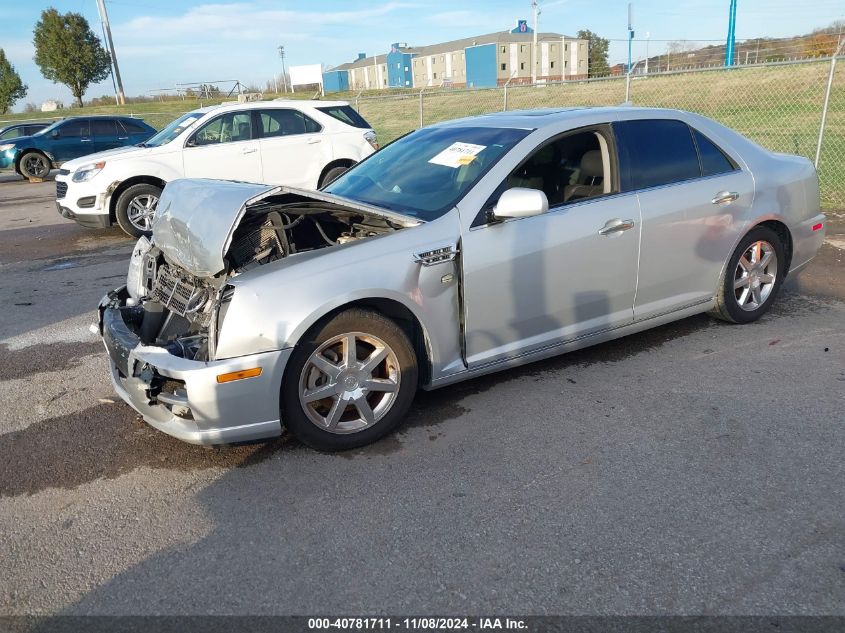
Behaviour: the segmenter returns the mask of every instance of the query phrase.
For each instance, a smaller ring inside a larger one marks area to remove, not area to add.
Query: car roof
[[[347,101],[306,100],[304,99],[292,99],[278,98],[280,99],[245,102],[246,103],[226,102],[218,105],[199,108],[192,111],[198,113],[206,113],[221,110],[237,110],[267,108],[282,108],[289,107],[298,108],[337,107],[350,105]]]
[[[470,125],[480,127],[493,127],[527,129],[536,129],[550,125],[578,118],[586,112],[599,114],[603,113],[607,114],[610,120],[616,120],[620,114],[622,119],[637,113],[672,114],[676,115],[681,111],[672,109],[656,108],[646,108],[623,105],[621,106],[575,107],[542,108],[534,109],[496,112],[442,122],[430,127],[460,127]]]

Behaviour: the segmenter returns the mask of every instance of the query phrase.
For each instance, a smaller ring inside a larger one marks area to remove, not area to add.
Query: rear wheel
[[[128,234],[134,237],[148,236],[152,235],[152,224],[156,207],[163,189],[155,185],[142,183],[127,188],[118,198],[115,208],[115,216],[120,227]]]
[[[338,166],[332,168],[325,173],[319,184],[319,188],[321,188],[337,179],[340,176],[347,171],[351,167],[345,166]]]
[[[318,450],[333,451],[355,448],[374,442],[393,430],[402,420],[407,412],[416,391],[418,370],[416,357],[408,337],[396,323],[378,313],[360,309],[351,309],[338,314],[314,327],[297,346],[290,359],[282,387],[282,415],[284,424],[300,441]]]
[[[23,155],[19,163],[19,171],[25,178],[44,178],[49,174],[51,167],[50,160],[42,153],[34,151],[30,151]]]
[[[748,323],[759,319],[770,307],[774,300],[786,274],[784,248],[780,238],[776,232],[766,226],[758,226],[751,230],[738,245],[727,265],[723,279],[716,298],[716,306],[711,312],[712,316],[732,323]]]

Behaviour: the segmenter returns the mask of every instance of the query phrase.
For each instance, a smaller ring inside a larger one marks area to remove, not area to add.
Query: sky
[[[392,42],[424,45],[512,28],[518,18],[530,19],[530,0],[300,0],[296,2],[263,0],[106,0],[124,87],[128,95],[139,95],[181,83],[233,80],[260,86],[282,70],[277,45],[285,45],[287,65],[319,63],[330,66],[353,60],[357,52],[385,53]],[[67,105],[73,100],[68,89],[44,79],[33,61],[32,30],[44,8],[83,13],[98,36],[101,32],[95,0],[55,0],[51,2],[0,0],[0,46],[30,89],[27,96],[14,107],[19,112],[26,103],[58,98]],[[649,34],[651,56],[665,49],[665,41],[678,40],[719,43],[725,40],[729,0],[635,0],[632,8],[637,39]],[[767,36],[777,37],[802,34],[845,17],[845,0],[738,0],[736,40]],[[610,64],[626,60],[627,0],[541,0],[540,30],[572,35],[585,28],[611,39]],[[113,94],[111,79],[89,87],[86,98]],[[636,41],[634,57],[645,55],[645,41]]]

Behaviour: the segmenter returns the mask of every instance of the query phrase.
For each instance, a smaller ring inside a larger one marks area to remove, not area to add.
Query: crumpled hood
[[[143,156],[150,153],[155,148],[143,148],[135,146],[126,146],[86,155],[69,161],[62,164],[62,168],[66,169],[72,172],[83,166],[118,157],[125,158],[131,158]]]
[[[230,245],[234,232],[249,206],[269,196],[290,193],[358,212],[363,214],[387,219],[402,226],[414,226],[421,223],[416,219],[389,211],[322,192],[304,190],[291,187],[206,179],[178,179],[167,184],[159,200],[152,228],[154,242],[170,262],[199,277],[211,277],[225,269],[224,257]]]

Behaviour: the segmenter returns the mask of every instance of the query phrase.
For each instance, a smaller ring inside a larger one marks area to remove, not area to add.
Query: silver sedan
[[[127,284],[101,301],[98,327],[110,355],[114,389],[154,427],[190,443],[215,444],[273,437],[286,427],[304,443],[321,450],[350,449],[380,438],[401,423],[418,388],[431,389],[613,339],[705,311],[732,324],[754,322],[770,308],[786,275],[807,266],[824,239],[816,171],[806,158],[772,153],[710,119],[679,111],[623,107],[509,112],[447,122],[414,132],[387,146],[318,192],[233,182],[185,179],[168,184],[161,197],[151,240],[140,239],[131,258]]]

